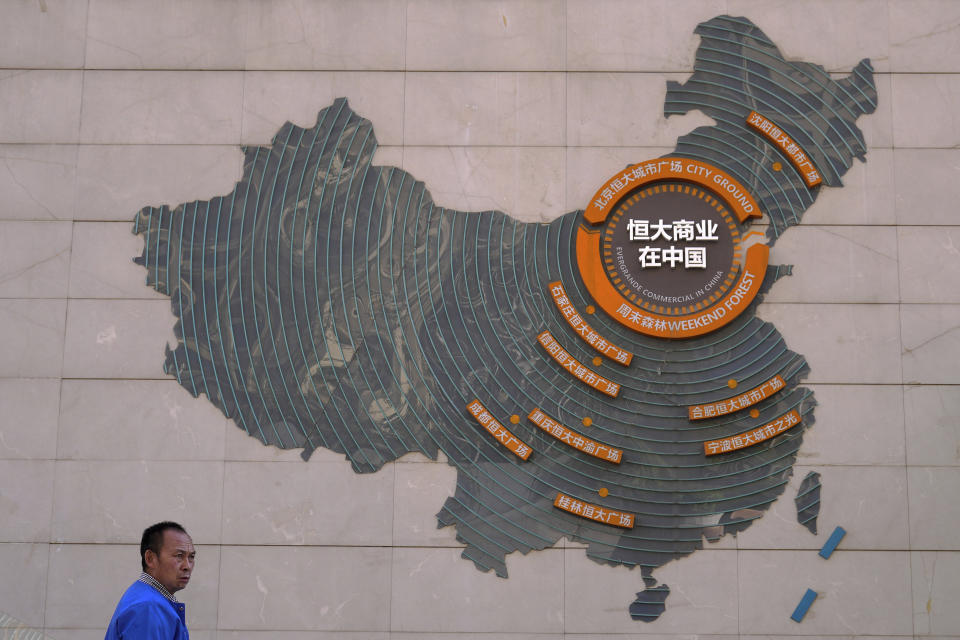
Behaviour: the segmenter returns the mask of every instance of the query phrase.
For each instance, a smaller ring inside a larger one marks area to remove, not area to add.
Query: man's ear
[[[147,549],[144,554],[144,560],[146,564],[148,569],[155,569],[158,565],[158,557],[156,553],[151,549]]]

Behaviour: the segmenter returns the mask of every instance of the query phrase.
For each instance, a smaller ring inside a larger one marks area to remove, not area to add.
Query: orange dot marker
[[[513,424],[518,424],[520,421],[520,416],[516,414],[510,416],[510,422]]]
[[[782,170],[782,164],[779,162],[774,162],[772,165],[773,170],[778,172]]]
[[[592,361],[595,366],[601,366],[603,361],[602,360],[599,356],[595,357],[594,357]]]
[[[592,426],[592,419],[589,417],[583,417],[582,422],[583,426],[588,427]]]
[[[589,305],[585,308],[585,312],[590,315],[591,315],[595,313],[595,308],[593,305]]]
[[[729,388],[734,389],[737,387],[738,383],[735,379],[732,379],[728,380],[727,385]]]
[[[753,418],[758,418],[760,414],[759,410],[758,410],[754,408],[750,410],[749,415]]]
[[[598,490],[598,494],[602,497],[606,497],[610,494],[607,488],[603,487]]]

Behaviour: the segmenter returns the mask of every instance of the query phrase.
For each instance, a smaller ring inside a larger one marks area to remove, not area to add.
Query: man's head
[[[189,580],[195,561],[195,551],[192,540],[183,527],[175,522],[165,521],[153,525],[144,530],[140,548],[142,570],[151,576],[167,589],[171,594],[184,588]]]

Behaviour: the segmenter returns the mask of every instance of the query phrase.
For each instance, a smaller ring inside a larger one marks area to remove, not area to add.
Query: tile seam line
[[[63,337],[60,350],[59,385],[56,446],[56,454],[59,459],[60,447],[60,435],[63,406],[63,381],[65,350],[67,339],[67,328],[69,320],[69,303],[65,300],[63,315]],[[42,628],[45,635],[48,626],[48,613],[47,609],[53,561],[54,545],[48,545],[46,580],[43,602]],[[56,514],[56,492],[59,464],[54,463],[51,497],[51,511],[49,525],[49,539],[53,542],[54,523]],[[82,134],[85,78],[85,72],[81,71],[76,139],[79,143]],[[74,241],[76,228],[71,220],[70,253],[67,266],[66,291],[68,297],[74,254]],[[83,57],[83,67],[86,67],[87,47],[87,36],[89,32],[90,12],[89,1],[84,8]],[[74,157],[75,161],[72,190],[72,214],[76,212],[78,181],[76,167],[79,163],[79,150]]]
[[[607,150],[612,149],[625,151],[650,149],[659,152],[666,150],[666,154],[674,153],[674,143],[618,144],[566,144],[497,143],[467,144],[457,141],[449,143],[430,142],[422,143],[418,142],[408,143],[402,141],[398,143],[380,143],[377,148],[447,148],[480,149],[501,148],[514,149],[518,148],[527,149]],[[99,142],[78,140],[0,140],[0,147],[189,147],[235,147],[255,145],[267,147],[272,145],[270,140],[263,141],[236,139],[227,141],[215,140],[204,142],[176,141],[148,141],[126,140]],[[867,150],[882,151],[960,151],[960,143],[948,146],[911,146],[907,145],[871,146]],[[301,128],[312,128],[312,124],[302,126],[292,123]],[[838,187],[825,187],[825,189],[838,189],[843,187]],[[285,123],[277,123],[278,130]],[[318,111],[327,105],[318,105]],[[18,158],[29,162],[30,158]],[[636,162],[643,162],[649,159],[645,158]]]
[[[400,110],[400,127],[399,136],[400,162],[405,165],[405,159],[407,119],[407,89],[408,75],[407,71],[409,6],[409,0],[403,4],[400,25],[402,31],[401,42]],[[386,606],[386,631],[389,638],[394,630],[394,619],[393,610],[395,602],[394,566],[397,560],[395,536],[397,499],[396,466],[392,466],[391,471],[393,475],[392,499],[389,534],[390,538],[389,556],[387,601]],[[380,140],[376,140],[377,147],[381,147]]]
[[[855,229],[879,229],[898,228],[919,230],[938,229],[952,229],[960,227],[960,224],[920,224],[910,225],[880,224],[854,225],[839,223],[809,223],[795,226],[799,229],[834,229],[838,228]],[[133,219],[121,218],[0,218],[0,224],[9,223],[57,223],[114,224],[130,224]],[[556,216],[560,217],[581,210],[574,208]],[[518,222],[525,222],[529,224],[541,224],[541,220],[527,221],[517,219]],[[481,213],[494,210],[488,210],[460,211],[464,213]],[[753,225],[758,228],[770,226],[766,224],[757,223]],[[207,199],[220,197],[224,194],[216,194]],[[204,200],[204,197],[188,201],[191,203],[195,200]],[[448,210],[454,210],[449,207],[443,207]]]
[[[910,620],[912,633],[916,638],[917,630],[917,616],[914,612],[913,605],[916,601],[916,585],[913,567],[913,554],[910,479],[912,467],[909,463],[910,442],[907,430],[907,400],[906,395],[907,385],[902,385],[900,392],[900,398],[902,421],[904,490],[905,494],[907,550],[908,557],[907,566],[910,588],[911,615]],[[900,354],[900,377],[902,384],[905,380],[904,369],[904,358],[906,351],[904,336],[903,298],[904,276],[901,249],[901,235],[898,228],[895,247],[897,266],[897,297],[900,301],[897,310],[898,337]],[[894,85],[895,78],[891,76],[889,89],[891,94],[890,117],[890,139],[894,155],[898,147],[895,126],[898,107],[896,97],[897,91]],[[898,194],[898,173],[895,160],[892,174],[893,194]],[[890,28],[890,2],[886,6],[888,31]],[[895,206],[894,215],[898,213]]]
[[[313,548],[390,549],[394,547],[387,544],[369,544],[311,543],[297,544],[259,541],[251,542],[232,542],[222,543],[201,541],[196,544],[208,547],[240,547],[263,546],[274,548],[287,548],[292,549]],[[109,541],[55,540],[48,543],[43,540],[25,541],[5,541],[0,544],[47,544],[71,546],[122,546],[139,545],[139,539],[131,541]],[[799,548],[795,546],[743,547],[739,549],[729,547],[701,548],[691,553],[702,551],[730,553],[740,550],[747,551],[790,551],[805,552],[812,549],[819,550],[823,544],[817,543],[807,547]],[[895,546],[885,547],[843,549],[845,551],[864,553],[907,552],[911,549]],[[457,550],[466,548],[465,546],[445,545],[400,545],[396,548],[434,550]],[[588,551],[588,547],[563,547],[551,546],[537,551],[559,553],[570,551]],[[954,552],[960,550],[960,546],[955,549],[945,548],[924,547],[917,550]],[[518,549],[511,552],[523,555]],[[487,575],[489,574],[478,569],[478,573]],[[724,534],[725,538],[734,534]]]
[[[289,460],[281,459],[275,460],[221,456],[213,458],[206,457],[192,458],[135,458],[60,457],[52,458],[35,457],[29,458],[0,456],[0,461],[86,462],[129,462],[133,463],[150,462],[224,462],[235,464],[305,464],[301,459]],[[903,467],[903,463],[889,462],[823,462],[802,460],[794,464],[795,466],[805,468],[867,468],[898,469]],[[911,464],[910,468],[925,469],[955,469],[960,473],[960,465],[926,464]],[[434,465],[445,464],[430,459],[417,461],[407,461],[393,460],[394,464],[415,464]],[[342,464],[338,457],[336,460],[325,460],[308,464]],[[300,449],[274,449],[279,452],[291,455]],[[341,455],[331,450],[323,449],[333,455]]]
[[[256,67],[210,67],[198,68],[166,66],[142,67],[81,66],[63,67],[40,67],[0,66],[0,72],[68,72],[89,71],[93,72],[158,73],[346,73],[391,74],[409,73],[428,74],[520,73],[525,74],[575,74],[586,75],[609,74],[655,75],[674,74],[693,74],[695,70],[688,68],[639,68],[571,68],[564,66],[556,68],[516,68],[494,67],[451,69],[428,68],[424,67],[416,68],[401,66],[394,68],[360,67],[338,68]],[[874,70],[874,76],[960,76],[960,69],[955,71],[933,70]],[[827,75],[848,75],[855,65],[829,69],[820,63],[812,62],[824,69]],[[787,62],[803,62],[788,58]]]
[[[564,185],[568,183],[569,177],[569,148],[568,141],[570,88],[569,75],[569,50],[568,46],[570,9],[568,0],[563,0],[562,29],[562,64],[564,72],[562,79],[561,130],[561,178]],[[560,561],[560,615],[559,626],[561,634],[566,636],[568,619],[566,586],[568,578],[567,555],[568,543],[573,537],[561,536],[555,545],[560,545],[561,550]],[[566,208],[568,197],[567,190],[563,188],[562,201]],[[457,481],[459,485],[459,471]]]
[[[954,301],[926,301],[918,302],[878,301],[773,301],[765,300],[759,304],[768,306],[779,305],[808,306],[948,306],[960,306],[960,300]],[[0,296],[0,300],[10,301],[19,300],[25,301],[31,300],[116,301],[145,302],[169,302],[169,296],[157,297],[84,297],[62,296],[38,296],[34,297],[12,296]],[[77,220],[62,222],[99,224],[110,223],[123,224],[125,220],[94,221]],[[41,221],[22,221],[18,220],[12,222],[43,222]],[[537,222],[532,222],[528,224],[544,224]],[[482,212],[465,212],[469,213],[484,213]]]
[[[4,140],[0,137],[0,147],[79,147],[128,146],[171,147],[175,146],[190,147],[215,147],[249,145],[254,142],[237,139],[228,141],[194,142],[195,137],[185,141],[149,141],[145,142],[126,140],[111,142],[37,139],[33,140],[13,139]],[[651,149],[656,150],[668,150],[667,153],[675,153],[675,143],[664,144],[655,141],[638,144],[621,143],[617,144],[564,143],[560,144],[508,143],[490,142],[465,144],[461,142],[454,142],[449,144],[433,143],[380,143],[377,147],[398,148],[402,146],[411,147],[455,147],[460,148],[515,147],[587,149],[620,149],[626,151]],[[944,146],[919,145],[915,146],[891,143],[886,145],[872,145],[867,148],[867,155],[872,151],[904,151],[937,153],[947,151],[960,151],[960,143]],[[844,186],[822,185],[821,189],[838,189]],[[309,122],[304,128],[312,128],[316,122]],[[855,167],[868,162],[861,160]],[[268,145],[272,142],[267,139],[264,145]],[[277,128],[281,127],[284,123],[277,123]]]
[[[119,382],[130,381],[141,381],[148,382],[157,380],[168,381],[176,381],[175,376],[166,376],[159,378],[121,377],[103,377],[93,376],[89,377],[67,376],[8,376],[0,375],[0,380],[58,380],[81,381],[115,381]],[[869,382],[861,381],[839,382],[834,381],[814,382],[805,379],[801,386],[851,386],[906,387],[937,386],[953,387],[960,386],[960,382],[936,383],[914,382],[910,383],[890,382]]]
[[[270,140],[260,143],[238,139],[225,142],[219,141],[204,142],[182,141],[183,142],[149,141],[144,142],[124,140],[109,142],[62,140],[0,140],[0,147],[189,147],[235,147],[256,144],[263,146],[271,146]],[[383,143],[378,144],[378,148],[431,148],[435,147],[448,148],[482,149],[491,148],[532,148],[555,149],[618,149],[626,151],[639,150],[670,150],[666,153],[674,153],[675,144],[657,144],[653,143],[639,144],[569,144],[495,143],[465,144],[460,141],[448,144],[434,143],[407,143],[402,142],[389,144]],[[868,147],[868,155],[870,150],[881,151],[922,151],[927,152],[960,151],[960,143],[949,146],[907,146],[903,145],[875,146]],[[823,186],[824,189],[839,189],[844,187]],[[312,128],[316,123],[310,123],[300,128]],[[31,158],[13,158],[30,161]],[[278,123],[278,129],[285,123]],[[321,105],[318,110],[327,105]]]
[[[584,75],[607,74],[660,75],[667,74],[694,74],[694,69],[576,69],[558,68],[554,69],[532,68],[516,69],[504,68],[442,69],[400,67],[396,68],[247,68],[227,68],[129,67],[12,67],[0,66],[0,72],[79,72],[84,71],[110,73],[277,73],[297,74],[316,73],[327,73],[402,74],[413,73],[426,75],[495,73],[510,74],[580,74]],[[919,75],[937,75],[937,72],[913,72]],[[959,72],[939,72],[943,75],[960,75]],[[842,70],[828,73],[844,74],[849,72]]]
[[[960,224],[859,224],[818,222],[796,225],[792,228],[812,230],[823,229],[847,229],[851,230],[864,229],[899,229],[918,230],[949,229],[960,228]],[[130,220],[123,218],[0,218],[0,224],[19,223],[35,223],[58,224],[72,223],[93,224],[129,224]],[[492,210],[462,211],[466,213],[482,213]],[[763,223],[754,223],[755,227],[760,228],[770,226]],[[579,211],[579,209],[571,209],[558,217]],[[224,194],[219,194],[210,197],[213,198],[220,197]],[[537,224],[541,221],[531,221],[530,224]],[[454,210],[449,207],[443,207],[448,210]]]

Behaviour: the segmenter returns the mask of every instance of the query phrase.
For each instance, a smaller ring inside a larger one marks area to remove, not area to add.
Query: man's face
[[[166,529],[163,533],[163,544],[159,554],[155,554],[150,549],[145,552],[145,561],[147,565],[147,573],[167,589],[171,594],[184,588],[189,580],[194,566],[195,558],[195,551],[191,538],[184,533],[174,529]]]

